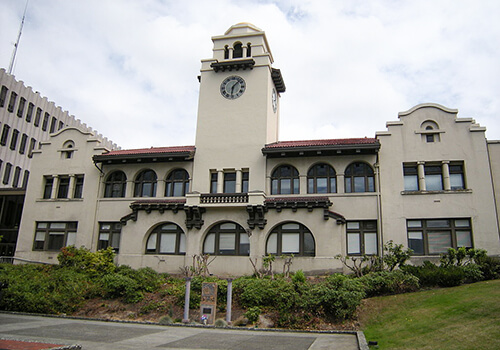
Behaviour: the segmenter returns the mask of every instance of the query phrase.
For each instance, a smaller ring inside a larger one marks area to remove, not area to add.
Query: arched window
[[[72,158],[74,150],[75,145],[73,141],[71,140],[67,140],[63,145],[62,157],[66,159],[68,159]]]
[[[148,238],[146,245],[146,254],[168,254],[183,255],[186,251],[185,244],[186,246],[186,237],[182,229],[177,225],[173,223],[167,223],[159,225],[153,229]]]
[[[278,226],[273,229],[268,237],[266,245],[266,254],[280,255],[285,254],[293,254],[296,256],[315,256],[315,241],[313,236],[307,227],[299,223],[293,222],[289,222]]]
[[[243,227],[233,222],[225,222],[214,226],[210,230],[205,239],[203,247],[203,254],[220,255],[226,255],[249,256],[250,248],[250,244],[248,234]]]
[[[431,120],[426,120],[420,125],[422,135],[426,142],[431,143],[438,142],[440,141],[439,130],[439,126],[435,121]]]
[[[238,42],[234,44],[233,53],[233,58],[240,58],[244,55],[243,54],[242,44]]]
[[[246,55],[247,57],[251,57],[251,43],[247,43],[247,50]]]
[[[135,181],[135,185],[134,194],[135,197],[156,197],[157,176],[155,172],[151,170],[143,170],[137,177]]]
[[[107,178],[105,182],[105,186],[104,197],[107,198],[120,198],[125,197],[126,185],[126,175],[121,171],[113,171]]]
[[[229,52],[228,45],[225,45],[224,50],[224,59],[229,59]]]
[[[299,194],[299,174],[296,168],[292,166],[288,165],[282,165],[274,170],[271,176],[271,194]]]
[[[308,193],[336,193],[336,173],[334,169],[328,164],[321,163],[315,165],[309,169],[307,178],[308,182]]]
[[[368,164],[360,162],[350,164],[345,171],[345,193],[362,192],[375,192],[374,183],[374,173],[372,168]]]
[[[176,169],[171,171],[167,177],[166,181],[165,196],[168,197],[174,197],[185,196],[189,189],[189,175],[186,170],[182,169]]]

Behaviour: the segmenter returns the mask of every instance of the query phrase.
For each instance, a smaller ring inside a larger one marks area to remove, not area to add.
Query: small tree
[[[74,246],[68,246],[62,248],[60,253],[57,256],[60,266],[67,267],[72,267],[92,275],[101,274],[105,274],[113,272],[116,270],[116,266],[114,262],[115,253],[112,247],[94,252],[92,252],[88,249],[84,247],[77,248]]]
[[[401,244],[396,244],[391,240],[384,244],[384,251],[385,253],[382,259],[388,271],[392,271],[397,268],[404,265],[410,258],[414,250],[408,249],[404,249],[404,246]]]

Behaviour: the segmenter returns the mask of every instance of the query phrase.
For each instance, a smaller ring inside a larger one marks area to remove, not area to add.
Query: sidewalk
[[[36,316],[6,313],[0,313],[0,349],[49,349],[45,347],[27,347],[35,344],[26,344],[26,347],[15,348],[2,347],[2,340],[9,340],[12,345],[12,340],[43,343],[57,347],[78,348],[67,346],[80,345],[82,349],[103,350],[162,349],[214,349],[229,350],[233,349],[246,350],[256,349],[299,350],[337,349],[348,350],[368,349],[365,344],[358,346],[358,337],[356,333],[323,333],[236,329],[184,326],[164,326],[147,324],[97,321],[68,318]],[[363,344],[364,338],[361,332],[361,336]]]

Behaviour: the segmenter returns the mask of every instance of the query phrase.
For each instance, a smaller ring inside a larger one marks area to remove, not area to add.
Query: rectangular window
[[[10,176],[12,165],[11,163],[7,163],[5,167],[3,179],[3,184],[8,184],[10,179]]]
[[[404,179],[404,190],[407,191],[419,191],[417,166],[415,165],[404,165],[403,167]]]
[[[21,141],[19,151],[20,154],[24,154],[25,152],[26,147],[27,143],[28,136],[27,134],[23,134],[21,138]]]
[[[10,147],[11,150],[15,150],[17,146],[19,131],[15,129],[14,128],[11,140]]]
[[[446,252],[448,248],[456,248],[463,247],[472,248],[472,233],[470,219],[424,219],[420,220],[407,220],[408,247],[413,250],[413,254],[418,255],[438,255]]]
[[[59,121],[58,130],[60,130],[64,127],[64,123],[61,121]]]
[[[67,176],[59,176],[59,182],[57,194],[57,198],[61,199],[64,198],[68,198],[68,193],[70,178]]]
[[[43,122],[42,125],[42,129],[43,131],[47,131],[49,119],[50,115],[46,112],[44,116]]]
[[[21,172],[21,168],[16,166],[13,179],[12,187],[17,188],[18,186]]]
[[[65,246],[74,245],[76,242],[77,222],[37,222],[36,226],[33,250],[38,250],[57,251]]]
[[[460,190],[465,189],[464,173],[463,169],[463,165],[459,164],[450,164],[449,166],[450,180],[450,186],[451,190]]]
[[[44,187],[43,198],[46,199],[50,199],[51,197],[52,192],[53,184],[54,181],[52,176],[45,176],[44,179]]]
[[[75,176],[75,185],[74,189],[73,198],[82,198],[83,193],[84,175],[79,175]]]
[[[34,108],[34,104],[30,102],[28,105],[28,108],[26,116],[26,122],[31,122],[32,117]]]
[[[26,189],[27,187],[28,182],[30,173],[27,169],[26,171],[25,169],[23,179],[22,188]]]
[[[242,188],[241,192],[243,193],[247,193],[249,190],[249,171],[243,171],[242,174]]]
[[[26,101],[26,99],[22,97],[21,96],[17,112],[17,116],[20,118],[22,118],[23,117],[24,109]]]
[[[2,86],[0,92],[0,107],[4,107],[5,105],[6,98],[8,90],[9,89],[5,86]]]
[[[210,193],[217,193],[217,180],[218,176],[217,172],[212,172],[211,174],[210,189]]]
[[[17,94],[15,92],[11,92],[10,100],[9,103],[8,107],[8,111],[12,113],[14,110],[15,105],[17,97]]]
[[[236,173],[234,172],[226,172],[228,173],[224,173],[224,193],[235,193],[236,191]]]
[[[38,107],[36,111],[36,114],[34,122],[34,126],[38,127],[40,123],[42,111],[41,108]]]
[[[36,144],[36,139],[32,138],[31,137],[30,144],[28,152],[28,157],[31,158],[32,158],[32,153],[35,148]]]
[[[378,255],[378,249],[377,226],[377,221],[373,221],[351,221],[347,222],[347,255]]]
[[[4,146],[8,143],[7,142],[10,129],[10,126],[6,124],[4,124],[1,137],[0,138],[0,143],[3,147]]]
[[[426,190],[429,191],[439,191],[443,190],[442,171],[442,167],[437,165],[435,166],[428,166],[426,165],[424,169],[425,169],[425,176]]]
[[[51,122],[50,129],[50,133],[54,133],[56,131],[57,123],[57,119],[54,117],[52,117]]]
[[[97,249],[100,250],[105,249],[111,246],[117,254],[119,251],[120,240],[121,230],[121,224],[118,222],[103,222],[99,224],[99,238],[98,245]]]

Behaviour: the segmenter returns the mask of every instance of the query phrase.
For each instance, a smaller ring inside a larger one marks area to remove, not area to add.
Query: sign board
[[[213,282],[202,282],[202,289],[200,306],[201,318],[202,323],[207,324],[214,324],[215,320],[216,313],[217,295],[217,283]]]

